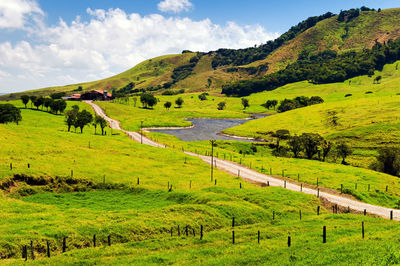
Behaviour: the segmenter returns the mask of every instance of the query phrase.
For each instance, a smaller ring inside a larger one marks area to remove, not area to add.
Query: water
[[[254,140],[235,138],[218,134],[222,131],[228,128],[235,127],[250,120],[238,119],[188,119],[194,126],[193,128],[179,129],[164,129],[160,130],[156,129],[150,130],[153,132],[163,133],[176,136],[180,139],[184,141],[198,141],[215,139],[216,140],[232,140],[248,142],[253,142]],[[260,118],[265,117],[265,115],[255,115],[256,119]]]

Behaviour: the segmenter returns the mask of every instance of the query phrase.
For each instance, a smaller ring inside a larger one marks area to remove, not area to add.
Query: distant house
[[[113,98],[111,93],[106,92],[108,91],[97,90],[93,90],[85,93],[80,96],[81,101],[82,100],[109,100]]]
[[[81,94],[71,94],[73,95],[68,95],[61,98],[64,100],[73,101],[77,101],[81,100]]]

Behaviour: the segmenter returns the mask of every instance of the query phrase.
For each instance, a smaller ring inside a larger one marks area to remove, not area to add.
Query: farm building
[[[112,99],[112,94],[107,92],[108,91],[96,90],[92,90],[94,91],[87,92],[81,95],[80,99],[83,100],[108,100]]]
[[[63,100],[74,101],[79,101],[81,98],[81,94],[71,94],[73,95],[69,95],[62,97]]]

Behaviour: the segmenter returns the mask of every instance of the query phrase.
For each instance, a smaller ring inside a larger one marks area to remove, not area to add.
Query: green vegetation
[[[11,104],[0,104],[0,124],[8,123],[11,122],[15,122],[18,126],[18,124],[22,119],[21,115],[21,111],[13,105]]]

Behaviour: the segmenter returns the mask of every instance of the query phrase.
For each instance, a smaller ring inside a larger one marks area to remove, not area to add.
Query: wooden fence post
[[[391,210],[390,213],[390,220],[393,220],[393,210]]]
[[[365,235],[364,234],[365,231],[364,230],[364,221],[362,221],[362,236],[363,240]]]
[[[107,238],[108,242],[108,246],[111,246],[111,235],[108,235],[108,240]]]
[[[258,229],[258,245],[260,242],[260,231]]]
[[[22,258],[25,259],[26,262],[28,257],[27,252],[27,247],[28,246],[24,245],[22,251]]]
[[[235,226],[235,217],[232,217],[232,228],[236,227]]]
[[[291,245],[291,236],[288,236],[288,247],[292,246]]]
[[[10,164],[10,170],[14,169],[13,168],[13,166],[11,162]]]
[[[48,239],[47,242],[47,257],[50,258],[50,245]]]
[[[34,251],[33,242],[32,239],[30,243],[31,251],[31,257],[33,261],[35,258]]]
[[[71,177],[73,177],[73,170],[71,170]]]
[[[341,184],[341,195],[343,192],[343,184]]]
[[[301,183],[300,186],[300,191],[302,192],[303,185]]]
[[[93,246],[96,247],[96,236],[94,233],[93,238]]]
[[[188,225],[186,225],[185,229],[185,233],[188,238],[189,231],[188,233]]]
[[[203,238],[203,225],[201,225],[200,230],[200,240],[204,239]]]
[[[368,184],[368,191],[370,191],[370,184]]]
[[[284,181],[284,188],[286,188],[286,181]]]
[[[365,210],[364,208],[364,216],[366,216],[367,212],[366,208]]]
[[[317,187],[319,187],[319,178],[317,176]]]
[[[386,192],[388,192],[388,185],[386,185]]]
[[[270,175],[272,175],[272,168],[270,168]]]
[[[282,170],[282,177],[284,177],[284,170]]]
[[[298,183],[299,181],[300,176],[298,172]]]
[[[27,164],[29,170],[30,167],[30,163]]]
[[[268,180],[267,182],[267,186],[270,186],[270,184]]]
[[[357,190],[357,183],[355,183],[355,190]]]
[[[215,179],[214,182],[215,184],[213,185],[217,185],[217,179]]]
[[[326,243],[326,226],[323,226],[323,243]]]
[[[192,185],[192,180],[190,180],[189,188],[191,189]]]
[[[320,206],[318,206],[317,209],[317,214],[319,217],[320,211]]]
[[[242,187],[242,183],[240,181],[240,190]]]
[[[232,231],[232,243],[235,244],[235,231]]]
[[[66,237],[63,238],[62,252],[65,253],[66,251]]]
[[[319,193],[320,191],[318,187],[317,194],[318,199],[319,197]]]
[[[299,211],[299,215],[300,221],[302,218],[302,213],[300,209]]]

